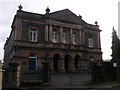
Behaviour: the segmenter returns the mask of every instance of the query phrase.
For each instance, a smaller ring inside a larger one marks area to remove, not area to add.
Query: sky
[[[111,49],[111,45],[112,37],[111,39],[112,33],[113,26],[115,30],[118,31],[118,4],[119,0],[0,0],[0,37],[0,60],[3,60],[4,54],[4,45],[6,40],[10,33],[11,29],[11,25],[13,21],[14,15],[15,15],[17,10],[18,10],[18,6],[21,4],[23,7],[22,11],[35,12],[33,13],[45,14],[45,10],[48,6],[50,8],[50,12],[53,12],[64,9],[68,9],[70,10],[77,15],[81,15],[83,19],[84,20],[88,23],[91,24],[95,24],[95,21],[97,21],[99,26],[100,30],[102,30],[101,35],[101,46],[103,54],[103,60],[106,60],[111,59],[111,56],[110,56],[112,52]]]

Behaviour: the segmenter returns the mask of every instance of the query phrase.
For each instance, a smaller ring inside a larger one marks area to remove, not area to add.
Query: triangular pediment
[[[53,19],[66,22],[80,24],[81,22],[81,17],[78,16],[68,9],[64,9],[64,10],[57,11],[49,14],[49,16],[52,20]]]

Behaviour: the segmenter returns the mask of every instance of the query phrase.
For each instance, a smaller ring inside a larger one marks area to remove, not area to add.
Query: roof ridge
[[[26,11],[22,11],[24,10],[20,11],[19,10],[16,12],[21,12],[30,14],[41,15],[45,15],[43,14],[37,13]]]
[[[66,9],[58,10],[50,13],[48,14],[52,14],[57,13],[62,11],[69,10],[70,11],[67,7]]]

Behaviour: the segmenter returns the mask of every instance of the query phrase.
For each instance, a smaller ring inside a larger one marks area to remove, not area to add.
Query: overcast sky
[[[1,11],[0,18],[0,60],[3,60],[4,52],[3,48],[7,37],[9,37],[10,32],[11,30],[11,26],[14,16],[15,15],[17,10],[18,10],[18,6],[21,4],[23,6],[23,10],[25,11],[32,12],[36,13],[45,14],[45,10],[48,6],[50,8],[50,12],[52,12],[68,8],[70,10],[77,15],[79,15],[79,13],[82,17],[87,23],[94,24],[95,21],[98,21],[98,26],[99,24],[101,31],[102,29],[101,36],[101,43],[103,55],[103,59],[111,59],[110,54],[111,56],[111,36],[113,25],[116,31],[118,30],[118,1],[120,0],[0,0],[0,13]]]

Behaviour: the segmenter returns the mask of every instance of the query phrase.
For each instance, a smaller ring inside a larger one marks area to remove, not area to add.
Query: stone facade
[[[49,8],[46,9],[46,13],[44,14],[39,14],[23,11],[20,7],[15,16],[11,27],[12,27],[11,33],[5,44],[4,48],[5,50],[4,62],[4,66],[2,67],[7,67],[9,62],[16,62],[20,64],[21,69],[21,73],[32,71],[40,71],[42,66],[42,62],[48,62],[50,67],[51,73],[60,72],[58,73],[77,72],[83,72],[83,74],[86,70],[86,67],[88,67],[90,62],[93,61],[98,63],[99,64],[102,60],[101,44],[100,39],[100,34],[101,30],[99,28],[96,21],[95,25],[89,24],[84,21],[81,16],[78,16],[74,14],[74,13],[67,9],[62,10],[51,13]]]

